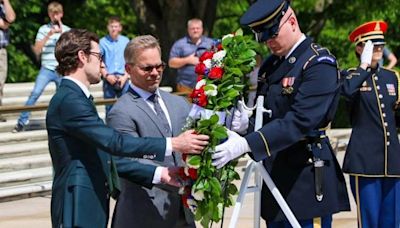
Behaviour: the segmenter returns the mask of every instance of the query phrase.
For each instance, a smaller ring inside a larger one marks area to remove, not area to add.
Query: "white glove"
[[[232,130],[240,134],[245,134],[247,129],[249,125],[249,114],[247,110],[245,110],[244,106],[243,101],[238,101],[238,108],[234,111],[233,116],[232,125],[231,130]]]
[[[373,52],[374,45],[373,44],[370,39],[365,43],[363,51],[360,57],[361,63],[361,64],[363,63],[368,64],[369,67],[371,64]]]
[[[219,169],[232,160],[247,152],[251,151],[246,139],[242,137],[235,132],[228,130],[228,140],[225,142],[219,145],[217,145],[215,149],[216,151],[212,156],[213,162],[212,160],[212,165],[217,167]]]

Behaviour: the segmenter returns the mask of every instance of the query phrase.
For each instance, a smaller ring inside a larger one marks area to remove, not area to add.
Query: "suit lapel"
[[[165,137],[169,137],[171,135],[167,135],[163,129],[164,129],[163,123],[161,123],[159,119],[155,113],[149,106],[146,101],[142,98],[130,87],[128,91],[129,91],[133,99],[133,103],[137,106],[137,108],[143,111],[144,115],[148,116],[148,117],[154,124],[160,133]]]
[[[178,135],[181,131],[183,129],[178,128],[180,119],[179,118],[178,111],[175,107],[174,109],[175,105],[174,102],[169,95],[161,91],[160,92],[164,103],[165,103],[168,113],[171,122],[172,130],[172,136],[174,136]]]

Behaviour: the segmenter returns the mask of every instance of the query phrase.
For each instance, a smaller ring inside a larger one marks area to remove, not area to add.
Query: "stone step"
[[[27,169],[52,166],[50,154],[40,154],[36,155],[33,155],[20,157],[8,158],[0,159],[0,173],[4,172],[8,172],[20,170]]]
[[[47,140],[47,131],[45,130],[35,130],[33,131],[25,131],[16,133],[8,132],[0,132],[0,145],[9,144],[15,142],[25,142],[40,141]]]
[[[27,198],[39,195],[46,195],[50,193],[52,186],[52,181],[42,181],[42,182],[26,184],[27,185],[12,186],[8,187],[0,188],[0,202],[4,202],[7,201],[20,199],[25,198]]]
[[[27,156],[32,155],[42,154],[46,153],[47,154],[49,153],[48,148],[48,144],[47,140],[45,141],[38,141],[21,143],[0,145],[0,159],[15,157]]]
[[[44,168],[29,169],[10,172],[7,172],[1,173],[0,178],[0,188],[3,187],[13,186],[31,183],[34,183],[44,181],[48,181],[52,179],[52,167],[42,167]]]

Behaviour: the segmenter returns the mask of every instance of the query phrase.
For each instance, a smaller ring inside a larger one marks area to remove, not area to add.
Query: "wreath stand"
[[[279,191],[271,178],[269,174],[265,169],[262,162],[257,162],[250,160],[247,164],[242,182],[240,188],[239,194],[236,201],[229,226],[229,228],[235,228],[239,217],[239,213],[246,194],[249,193],[254,193],[254,228],[260,228],[261,204],[261,196],[262,180],[265,182],[269,189],[281,208],[292,227],[297,228],[302,228]],[[258,96],[257,100],[256,109],[255,130],[259,130],[262,126],[263,121],[263,113],[266,112],[271,116],[271,111],[267,110],[263,107],[264,103],[264,96]],[[248,186],[250,178],[254,172],[254,186]]]

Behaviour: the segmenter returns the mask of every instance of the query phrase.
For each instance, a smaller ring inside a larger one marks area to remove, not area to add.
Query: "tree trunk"
[[[199,18],[203,20],[205,30],[205,34],[211,34],[216,14],[217,0],[132,0],[132,6],[137,16],[138,22],[138,30],[140,34],[150,34],[158,38],[162,49],[162,57],[163,61],[168,62],[170,48],[176,40],[186,35],[187,25],[187,21],[192,18]],[[164,72],[162,85],[167,85],[175,87],[176,71],[168,69]]]

